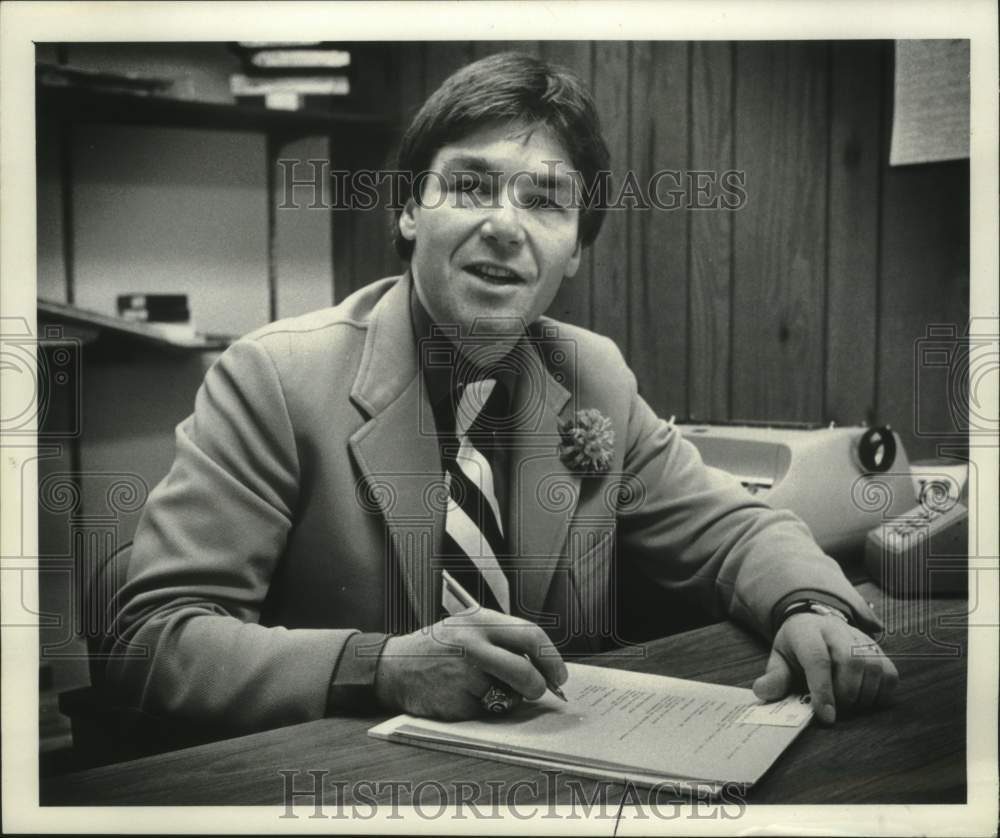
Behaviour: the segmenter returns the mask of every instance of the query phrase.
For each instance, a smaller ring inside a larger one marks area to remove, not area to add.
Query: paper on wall
[[[889,164],[895,166],[960,159],[969,157],[970,83],[970,42],[966,40],[900,40],[896,42],[893,122]]]

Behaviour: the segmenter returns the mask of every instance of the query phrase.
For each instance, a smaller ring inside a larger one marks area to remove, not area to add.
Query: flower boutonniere
[[[572,418],[559,422],[558,427],[562,442],[559,447],[560,458],[565,465],[573,470],[600,473],[609,470],[614,449],[615,436],[610,419],[594,408],[577,411]]]

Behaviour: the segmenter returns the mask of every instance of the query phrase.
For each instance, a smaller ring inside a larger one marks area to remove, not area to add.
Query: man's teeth
[[[494,279],[507,280],[516,280],[520,277],[515,273],[506,269],[487,265],[473,265],[472,270],[479,275]]]

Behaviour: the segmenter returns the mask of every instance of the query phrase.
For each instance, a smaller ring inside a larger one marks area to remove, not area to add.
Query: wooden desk
[[[324,811],[332,815],[338,802],[350,802],[358,780],[384,783],[376,789],[366,786],[362,794],[384,803],[409,804],[407,788],[390,788],[384,781],[436,781],[452,794],[466,782],[495,783],[502,804],[513,783],[527,780],[516,788],[516,806],[548,801],[576,802],[569,781],[576,781],[590,800],[599,783],[562,775],[555,781],[536,770],[369,739],[365,733],[377,720],[331,719],[302,724],[68,775],[42,782],[41,805],[96,805],[249,804],[285,806],[285,779],[278,771],[295,771],[295,789],[311,789],[310,771],[324,771]],[[893,657],[902,677],[894,707],[839,720],[833,728],[809,726],[747,798],[755,803],[964,803],[966,799],[966,600],[938,599],[923,604],[884,597],[875,586],[867,582],[858,587],[891,627],[880,642]],[[746,687],[765,669],[767,645],[731,623],[719,623],[646,644],[644,657],[598,656],[587,662]],[[625,791],[620,784],[603,784],[613,804]],[[429,793],[423,804],[435,808],[437,797]],[[299,798],[298,804],[312,806],[309,798]]]

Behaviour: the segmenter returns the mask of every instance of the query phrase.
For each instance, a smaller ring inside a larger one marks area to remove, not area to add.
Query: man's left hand
[[[809,690],[815,714],[824,723],[831,724],[836,720],[837,709],[849,711],[887,704],[900,678],[895,666],[870,637],[836,617],[805,613],[791,616],[781,626],[775,638],[765,673],[754,682],[753,689],[758,698],[768,701],[777,700],[785,696],[804,680]]]

